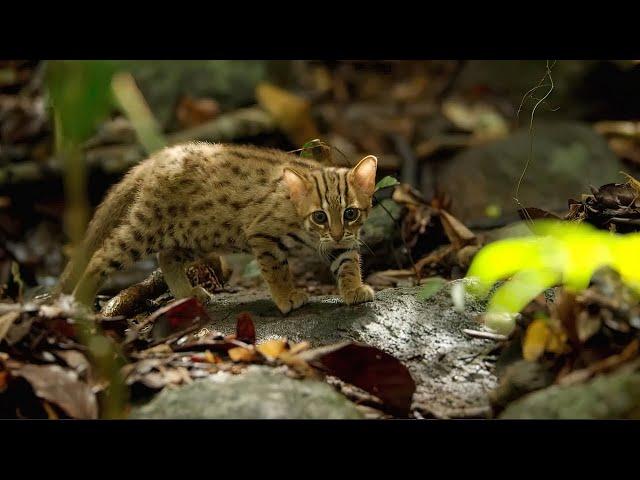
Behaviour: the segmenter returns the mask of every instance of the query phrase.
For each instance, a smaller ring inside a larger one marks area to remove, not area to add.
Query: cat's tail
[[[96,210],[92,219],[87,228],[84,240],[73,254],[60,277],[56,291],[68,294],[72,292],[80,279],[93,255],[101,246],[104,240],[112,230],[119,226],[125,219],[128,212],[135,199],[138,190],[138,186],[142,179],[142,173],[144,165],[137,165],[122,180],[111,188],[103,201]]]

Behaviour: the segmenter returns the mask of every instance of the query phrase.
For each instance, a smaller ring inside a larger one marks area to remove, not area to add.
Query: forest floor
[[[454,307],[450,288],[462,280],[475,254],[487,243],[509,236],[531,235],[527,220],[546,217],[589,223],[600,229],[619,232],[637,231],[640,217],[637,185],[620,171],[639,177],[640,128],[632,99],[619,106],[614,98],[587,98],[578,85],[597,85],[606,77],[611,92],[637,86],[638,63],[613,66],[609,63],[567,62],[546,62],[285,62],[275,66],[285,70],[277,81],[267,62],[134,62],[117,67],[130,73],[114,84],[114,95],[151,108],[132,112],[126,102],[101,119],[82,144],[89,202],[95,207],[109,186],[157,147],[189,141],[250,143],[308,155],[333,165],[349,166],[367,154],[378,155],[381,185],[362,236],[369,248],[362,251],[365,280],[377,290],[375,302],[347,307],[338,298],[326,266],[313,259],[292,265],[299,286],[311,293],[310,303],[284,317],[275,308],[250,258],[230,258],[228,265],[199,265],[190,270],[189,277],[215,295],[211,305],[171,298],[152,258],[112,277],[103,290],[97,315],[80,311],[69,298],[48,296],[72,250],[65,227],[68,204],[64,189],[65,166],[54,147],[53,123],[46,103],[43,61],[0,62],[0,417],[7,418],[585,418],[637,418],[640,401],[640,309],[638,299],[610,272],[600,272],[586,291],[575,297],[556,287],[529,304],[510,336],[492,333],[479,321],[486,305],[471,298]],[[525,118],[537,107],[534,138]],[[65,118],[84,118],[85,103]],[[548,102],[539,103],[553,74]],[[76,90],[94,92],[97,86],[87,83]],[[541,328],[541,314],[554,326]]]

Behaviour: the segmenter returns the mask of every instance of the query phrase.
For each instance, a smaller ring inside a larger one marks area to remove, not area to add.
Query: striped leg
[[[263,234],[256,234],[251,236],[248,240],[253,252],[260,267],[262,275],[269,287],[273,299],[276,305],[283,314],[285,314],[300,307],[308,301],[308,295],[303,291],[294,288],[286,254],[287,248],[279,238]]]
[[[356,249],[340,251],[331,264],[331,271],[337,279],[338,287],[341,295],[345,303],[349,305],[372,301],[374,298],[374,292],[372,288],[362,282],[360,267],[360,256]]]

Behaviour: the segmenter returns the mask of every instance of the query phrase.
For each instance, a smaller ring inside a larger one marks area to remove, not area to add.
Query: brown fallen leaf
[[[187,94],[180,100],[176,110],[176,118],[182,127],[193,127],[214,119],[220,112],[220,106],[213,98],[195,98]]]
[[[588,311],[582,310],[577,316],[575,326],[578,338],[581,343],[585,342],[599,331],[603,321],[598,316],[590,315]]]
[[[281,354],[287,350],[288,343],[286,339],[272,339],[260,344],[256,345],[256,350],[266,357],[270,359],[274,359],[278,358]]]
[[[43,400],[42,403],[43,408],[47,414],[49,420],[55,420],[59,419],[59,417],[55,411],[55,409],[45,400]]]
[[[83,379],[91,379],[91,365],[86,356],[78,350],[58,350],[53,353],[63,360],[67,366],[76,372]]]
[[[256,97],[260,106],[272,115],[278,125],[289,137],[294,144],[299,145],[305,144],[306,142],[319,136],[317,128],[311,114],[311,105],[309,101],[301,97],[274,85],[266,83],[260,83],[256,89]]]
[[[456,250],[475,241],[476,237],[474,233],[469,230],[464,224],[445,210],[441,210],[439,212],[442,224],[446,234],[449,240]]]
[[[21,315],[20,311],[10,311],[0,316],[0,342],[2,341],[9,330],[13,324]]]
[[[544,319],[535,319],[528,327],[524,338],[522,350],[524,359],[532,362],[537,360],[544,354],[546,346],[550,336],[550,332],[547,323]]]
[[[254,361],[257,357],[256,350],[252,348],[240,347],[236,347],[229,350],[228,354],[231,360],[235,362],[250,362]]]
[[[0,393],[4,392],[7,386],[8,380],[8,375],[9,375],[8,371],[4,370],[0,372]]]
[[[310,343],[306,341],[302,341],[291,346],[289,350],[289,354],[296,355],[310,348]]]
[[[20,362],[9,361],[7,365],[11,376],[24,378],[32,387],[37,396],[58,406],[70,417],[78,419],[98,419],[98,406],[95,394],[87,383],[81,381],[76,373],[72,370],[63,368],[57,365],[46,365],[24,364]]]
[[[328,374],[336,377],[368,392],[382,400],[388,409],[398,415],[408,415],[416,385],[408,370],[398,359],[375,347],[352,342],[347,342],[337,345],[308,351],[299,355],[313,366]]]
[[[256,336],[255,327],[250,313],[246,312],[242,312],[237,316],[236,323],[236,339],[245,343],[251,344],[255,344],[256,340]]]
[[[221,360],[220,357],[214,354],[210,351],[206,350],[204,354],[204,357],[207,363],[211,363],[215,364],[216,363],[220,363]]]
[[[155,342],[157,342],[167,337],[180,331],[188,329],[205,322],[210,321],[209,315],[202,305],[196,298],[191,297],[175,301],[164,307],[159,309],[145,320],[144,325],[153,324],[152,331],[152,336]]]
[[[527,207],[525,208],[518,209],[518,214],[522,220],[527,221],[527,220],[546,219],[550,219],[561,220],[560,217],[552,213],[542,209],[534,207]]]

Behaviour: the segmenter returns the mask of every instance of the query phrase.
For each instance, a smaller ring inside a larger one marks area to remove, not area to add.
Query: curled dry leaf
[[[153,324],[152,331],[152,336],[155,342],[157,342],[165,338],[180,331],[188,329],[206,321],[210,321],[209,315],[200,302],[195,298],[192,297],[175,301],[153,313],[141,326],[145,326],[149,324]]]
[[[523,359],[530,361],[535,361],[544,354],[545,348],[550,335],[549,329],[545,320],[541,319],[536,319],[528,327],[524,338],[523,347]]]
[[[394,413],[401,415],[408,415],[416,385],[408,370],[398,359],[375,347],[357,343],[349,342],[333,346],[316,349],[301,354],[311,365],[325,372],[372,394],[382,400],[388,409]]]
[[[476,241],[476,236],[459,220],[444,210],[440,210],[439,212],[442,224],[446,234],[449,240],[455,249],[460,249],[462,246],[467,245]]]
[[[228,350],[228,354],[231,360],[235,362],[251,362],[257,359],[257,354],[255,348],[240,347],[236,347]]]
[[[21,313],[18,311],[10,311],[0,316],[0,341],[2,341],[9,330],[15,321],[20,317]]]
[[[314,121],[311,115],[311,105],[309,101],[274,85],[266,83],[260,83],[256,89],[256,97],[259,105],[271,115],[279,127],[287,134],[294,144],[298,145],[302,145],[310,139],[318,138],[318,131]]]
[[[236,325],[236,339],[243,342],[250,344],[255,344],[256,340],[256,336],[255,327],[250,313],[246,312],[242,312],[237,316]]]
[[[98,407],[96,397],[91,388],[87,383],[80,381],[76,372],[56,365],[46,365],[24,364],[17,362],[9,362],[8,365],[11,376],[24,378],[32,387],[37,396],[60,407],[69,417],[80,419],[96,419],[98,415]]]
[[[176,116],[181,126],[187,128],[199,125],[215,118],[220,112],[220,106],[213,98],[195,98],[189,95],[185,95],[180,101],[176,110]]]
[[[568,350],[567,341],[567,336],[563,328],[553,323],[553,320],[549,319],[538,318],[531,322],[527,328],[523,342],[523,359],[530,361],[536,361],[546,352],[558,354],[564,353]]]
[[[256,345],[256,350],[269,359],[275,359],[279,357],[283,352],[287,351],[288,344],[286,339],[272,339],[260,344]]]

